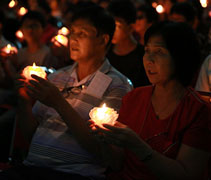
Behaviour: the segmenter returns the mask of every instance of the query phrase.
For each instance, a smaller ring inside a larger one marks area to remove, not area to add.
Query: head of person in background
[[[170,11],[169,20],[171,20],[177,22],[183,22],[188,23],[195,31],[197,27],[197,13],[194,7],[191,3],[187,2],[178,2],[180,3],[175,3],[172,7]]]
[[[134,4],[129,0],[114,0],[110,2],[107,9],[113,17],[114,17],[116,26],[114,35],[112,41],[113,44],[120,44],[124,42],[124,41],[132,38],[133,28],[133,24],[135,23],[136,19],[136,9]]]
[[[45,18],[40,12],[36,11],[29,11],[28,13],[23,16],[20,23],[21,27],[21,31],[23,32],[24,38],[26,41],[28,46],[30,46],[32,44],[36,44],[39,46],[41,46],[42,42],[41,43],[41,38],[43,34],[44,29],[46,24]]]
[[[148,4],[142,4],[144,5],[140,5],[137,9],[137,17],[135,25],[134,24],[135,35],[137,34],[138,37],[137,38],[142,45],[144,45],[144,35],[147,29],[154,23],[158,22],[159,18],[159,16],[155,8]]]

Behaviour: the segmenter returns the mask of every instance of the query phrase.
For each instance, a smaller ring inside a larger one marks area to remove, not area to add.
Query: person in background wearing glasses
[[[47,45],[42,42],[41,38],[43,34],[45,25],[46,23],[45,18],[40,12],[36,11],[30,11],[22,17],[20,24],[21,30],[23,33],[24,39],[26,42],[26,47],[21,48],[18,53],[16,62],[14,62],[14,64],[18,71],[22,70],[25,66],[31,65],[35,62],[37,66],[45,66],[48,68],[52,67],[53,68],[57,69],[57,67],[59,63],[58,59],[52,54],[50,49]]]
[[[25,136],[31,142],[28,154],[22,165],[0,173],[0,179],[2,180],[9,176],[15,179],[20,179],[24,178],[29,179],[33,177],[36,179],[78,179],[105,179],[104,174],[108,166],[115,169],[120,167],[116,160],[117,157],[122,158],[122,154],[118,149],[104,143],[100,143],[96,137],[91,133],[87,123],[89,119],[89,113],[91,109],[104,103],[109,107],[111,107],[118,111],[121,104],[121,98],[132,88],[127,78],[111,66],[105,56],[107,50],[110,44],[115,28],[115,24],[113,18],[107,14],[105,10],[99,6],[91,3],[85,3],[72,17],[70,41],[70,50],[71,58],[76,62],[71,66],[66,67],[52,74],[48,77],[49,81],[34,75],[34,80],[30,80],[25,86],[19,89],[20,95],[20,108],[18,111],[18,121]],[[38,100],[32,109],[30,102],[31,97]],[[17,86],[21,86],[23,80],[19,79]]]
[[[200,180],[205,179],[205,173],[207,169],[208,160],[211,154],[211,108],[210,104],[202,100],[199,94],[192,88],[189,85],[200,62],[200,55],[196,36],[192,29],[184,23],[169,22],[165,21],[153,25],[148,29],[145,35],[145,52],[143,60],[145,69],[150,82],[154,85],[137,88],[130,92],[123,98],[118,120],[119,122],[112,126],[104,124],[105,129],[97,127],[97,131],[103,132],[103,138],[106,142],[125,149],[126,160],[121,171],[119,172],[110,173],[108,179],[113,179],[130,180],[134,179],[151,180],[159,179],[166,180]]]

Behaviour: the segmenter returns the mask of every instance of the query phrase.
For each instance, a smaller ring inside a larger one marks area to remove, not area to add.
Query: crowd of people
[[[138,180],[173,179],[208,180],[211,176],[211,54],[211,3],[207,0],[207,7],[202,7],[199,0],[169,0],[165,1],[125,0],[12,0],[1,5],[0,18],[0,138],[2,150],[0,154],[0,179],[4,180],[29,179],[86,179],[101,180],[105,179]],[[99,126],[90,118],[90,111],[95,107],[99,107],[104,104],[118,112],[118,119],[114,125],[106,124]],[[47,78],[42,78],[36,75],[29,79],[23,74],[23,69],[35,63],[47,72]],[[162,6],[162,12],[156,7]],[[21,7],[26,12],[20,13]],[[209,98],[204,98],[204,94]]]

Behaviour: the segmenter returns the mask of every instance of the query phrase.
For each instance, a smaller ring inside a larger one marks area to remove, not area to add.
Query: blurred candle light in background
[[[58,34],[64,35],[66,36],[71,32],[67,29],[69,28],[63,27],[60,29],[59,28]]]
[[[18,39],[23,39],[23,34],[21,30],[18,30],[18,32],[17,30],[15,34]]]
[[[26,14],[28,11],[25,7],[21,7],[18,12],[18,15],[22,16]]]
[[[19,3],[15,0],[11,0],[8,5],[9,7],[10,8],[16,7],[15,6]]]
[[[206,8],[208,4],[207,0],[200,0],[201,6],[204,8]]]
[[[164,12],[165,11],[163,6],[161,5],[157,5],[156,7],[156,11],[160,14]]]
[[[16,47],[12,46],[10,45],[12,44],[9,44],[3,48],[2,49],[1,51],[9,55],[10,54],[17,53],[18,51]]]

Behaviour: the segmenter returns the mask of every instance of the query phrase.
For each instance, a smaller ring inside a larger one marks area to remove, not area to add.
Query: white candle
[[[118,117],[118,112],[113,109],[105,106],[107,105],[105,104],[104,103],[102,107],[95,107],[90,111],[89,115],[91,119],[92,120],[96,123],[95,124],[101,127],[103,127],[102,124],[107,124],[114,125],[116,120]]]
[[[47,74],[46,73],[41,67],[35,65],[37,64],[33,63],[33,66],[29,66],[25,67],[22,73],[25,78],[29,80],[30,79],[34,79],[30,76],[33,74],[45,79],[46,79]]]

